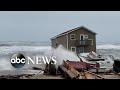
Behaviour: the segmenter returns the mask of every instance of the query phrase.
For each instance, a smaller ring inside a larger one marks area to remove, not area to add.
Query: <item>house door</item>
[[[84,45],[85,43],[84,38],[84,34],[80,34],[80,45]]]
[[[79,49],[79,53],[84,53],[84,47],[80,47]]]
[[[84,40],[84,34],[80,34],[80,40]]]

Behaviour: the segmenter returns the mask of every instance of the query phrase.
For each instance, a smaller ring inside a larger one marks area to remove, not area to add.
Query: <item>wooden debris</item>
[[[66,77],[64,78],[77,79],[104,79],[104,78],[96,74],[86,70],[84,70],[81,72],[79,72],[70,65],[69,66],[69,62],[68,64],[65,60],[63,64],[64,65],[59,66],[60,69],[62,74]]]

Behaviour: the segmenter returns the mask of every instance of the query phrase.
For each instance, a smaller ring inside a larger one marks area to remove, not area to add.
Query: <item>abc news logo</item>
[[[56,64],[57,62],[56,57],[54,57],[54,56],[49,58],[47,57],[42,56],[44,57],[37,57],[33,58],[29,57],[25,58],[25,56],[23,54],[19,53],[15,54],[14,54],[10,60],[11,64],[14,68],[22,68],[26,63],[29,64],[30,62],[34,64],[44,64],[42,63],[47,64],[49,64],[51,60],[54,61],[50,64]],[[26,59],[27,59],[27,60],[26,61]]]
[[[24,55],[23,55],[20,53],[16,54],[14,54],[11,59],[11,63],[14,68],[22,68],[25,64],[26,63],[26,59],[25,59]]]

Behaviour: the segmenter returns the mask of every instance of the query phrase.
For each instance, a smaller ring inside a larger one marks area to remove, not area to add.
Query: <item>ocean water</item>
[[[98,52],[101,56],[102,55],[103,58],[107,58],[110,57],[114,59],[120,59],[120,43],[99,43],[99,45],[98,43],[96,47],[97,49],[97,54]]]
[[[58,67],[59,64],[60,66],[63,62],[63,60],[74,60],[79,61],[79,58],[75,55],[76,54],[72,52],[67,50],[63,47],[61,45],[56,49],[52,48],[50,45],[50,43],[38,42],[0,42],[0,70],[17,70],[13,67],[12,66],[10,62],[10,60],[13,54],[18,53],[22,53],[23,55],[32,57],[39,56],[45,56],[49,57],[51,56],[55,56],[57,61],[56,67]],[[37,67],[45,69],[43,68],[45,68],[45,64],[38,64],[40,65],[33,64],[27,65],[27,64],[21,69],[30,69],[32,67]]]
[[[16,68],[13,68],[10,62],[10,60],[13,54],[17,53],[21,53],[26,56],[31,56],[31,57],[35,56],[44,55],[47,51],[51,50],[51,48],[50,43],[48,46],[48,43],[44,42],[46,43],[40,42],[0,42],[0,70],[13,70]],[[33,67],[35,65],[31,65],[27,66],[27,65],[23,68],[26,69]]]
[[[40,56],[44,55],[47,56],[51,56],[53,55],[57,57],[57,62],[56,67],[61,64],[62,64],[63,60],[72,60],[79,61],[79,58],[75,55],[76,54],[72,52],[65,49],[64,47],[60,46],[56,49],[54,49],[51,47],[49,42],[0,42],[0,70],[15,70],[15,68],[13,68],[10,62],[10,59],[14,53],[18,53],[19,52],[25,55],[30,56]],[[120,57],[120,45],[119,43],[115,44],[117,43],[98,43],[97,46],[97,54],[103,55],[101,56],[104,58],[115,58],[119,59]],[[22,69],[28,69],[34,66],[37,67],[43,68],[46,66],[44,65],[36,65],[30,64],[32,65],[27,65]]]

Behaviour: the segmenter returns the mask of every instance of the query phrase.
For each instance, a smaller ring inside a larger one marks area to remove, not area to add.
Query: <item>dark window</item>
[[[57,46],[58,46],[57,42],[56,45]]]
[[[76,47],[71,47],[71,51],[76,53]]]
[[[75,34],[71,34],[70,37],[71,40],[75,40]]]

